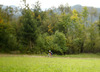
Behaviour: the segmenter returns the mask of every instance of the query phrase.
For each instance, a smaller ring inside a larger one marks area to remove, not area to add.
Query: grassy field
[[[61,56],[63,57],[58,56],[58,58],[55,54],[55,57],[48,57],[42,56],[26,55],[0,55],[0,72],[100,72],[100,57],[99,55],[89,54],[91,55],[84,54],[80,54],[82,55],[71,55]]]

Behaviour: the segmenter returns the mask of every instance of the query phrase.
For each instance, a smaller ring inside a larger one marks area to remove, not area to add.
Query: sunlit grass
[[[5,56],[7,57],[2,56],[1,58],[0,56],[0,72],[100,72],[100,58],[69,58],[53,57],[36,57],[32,56],[34,57],[30,56]]]
[[[78,58],[100,58],[100,54],[98,53],[99,54],[95,54],[89,53],[91,54],[82,53],[84,54],[76,54],[64,55],[54,55],[54,57],[65,57]]]

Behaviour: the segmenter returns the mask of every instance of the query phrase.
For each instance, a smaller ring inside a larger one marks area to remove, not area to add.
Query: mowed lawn
[[[31,56],[33,55],[29,56],[25,56],[19,55],[11,56],[7,55],[9,56],[0,56],[0,72],[100,72],[100,58],[94,58],[96,57],[92,58],[94,57],[90,58],[92,57],[88,58],[79,58],[75,57],[77,58],[69,57],[52,57],[36,56]]]

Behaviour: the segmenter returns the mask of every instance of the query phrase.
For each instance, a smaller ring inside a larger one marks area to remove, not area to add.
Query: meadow
[[[100,55],[96,55],[92,54],[91,55],[83,54],[81,55],[70,55],[62,56],[62,57],[54,55],[54,57],[41,56],[27,55],[0,55],[0,72],[100,72]]]

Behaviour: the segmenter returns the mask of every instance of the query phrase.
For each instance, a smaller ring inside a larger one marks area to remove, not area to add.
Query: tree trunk
[[[80,53],[83,53],[84,49],[83,44],[84,46],[84,41],[81,45],[81,48]]]
[[[30,39],[30,51],[32,48],[32,41]]]

